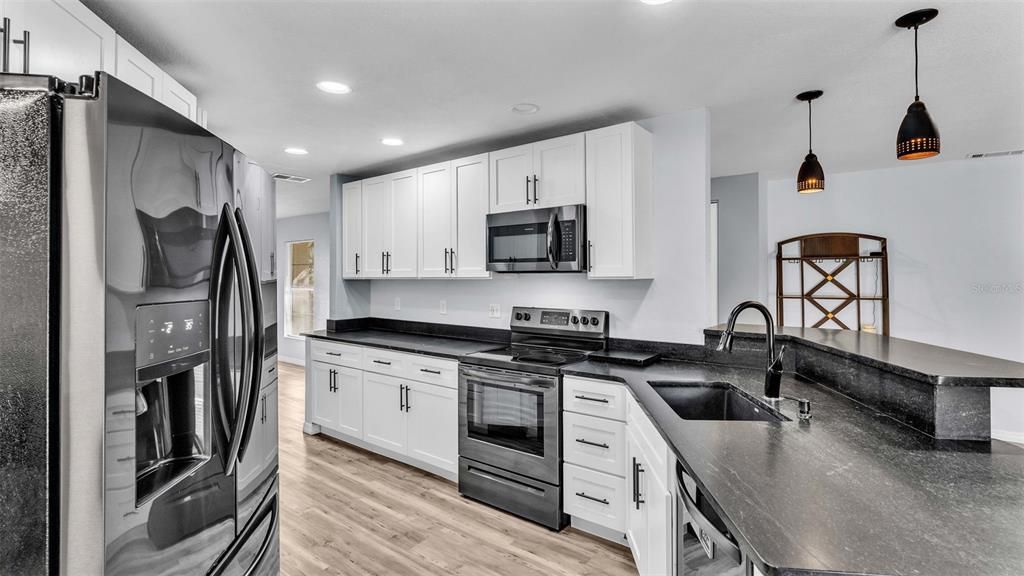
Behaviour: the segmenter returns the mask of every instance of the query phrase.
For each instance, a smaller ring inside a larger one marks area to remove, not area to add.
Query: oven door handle
[[[520,376],[510,375],[500,372],[469,369],[462,367],[459,375],[469,378],[477,379],[486,382],[496,382],[515,385],[520,388],[526,388],[538,390],[549,390],[555,387],[556,383],[554,379],[545,379],[528,376]]]

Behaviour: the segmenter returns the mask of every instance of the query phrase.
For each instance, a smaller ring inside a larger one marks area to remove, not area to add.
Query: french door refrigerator
[[[235,177],[236,151],[211,133],[113,77],[101,72],[71,85],[47,76],[0,74],[0,574],[277,574],[279,565],[276,434],[273,443],[253,438],[261,413],[265,347],[277,338],[264,315],[259,270]]]

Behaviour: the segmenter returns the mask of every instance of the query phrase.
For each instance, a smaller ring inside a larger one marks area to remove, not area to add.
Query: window
[[[312,331],[314,322],[314,241],[299,241],[288,243],[288,272],[285,296],[285,325],[286,336],[299,337],[301,333]]]

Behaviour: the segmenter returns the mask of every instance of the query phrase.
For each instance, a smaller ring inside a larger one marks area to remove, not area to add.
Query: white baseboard
[[[320,425],[308,422],[304,422],[303,428],[303,432],[307,435],[316,435],[321,433],[321,429]]]
[[[1019,432],[1004,430],[992,430],[991,434],[992,438],[1024,445],[1024,432]]]
[[[294,358],[278,355],[278,361],[302,367],[306,366],[305,365],[305,360],[301,358]]]

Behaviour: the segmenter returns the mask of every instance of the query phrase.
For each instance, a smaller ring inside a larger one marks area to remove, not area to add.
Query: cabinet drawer
[[[406,378],[454,389],[458,389],[458,362],[456,361],[415,354],[406,354]]]
[[[261,382],[261,387],[266,387],[278,379],[277,368],[278,359],[277,354],[265,359],[262,367],[263,371]]]
[[[565,461],[573,464],[624,477],[627,469],[625,460],[626,444],[625,424],[621,422],[568,412],[563,414],[563,456]]]
[[[590,470],[566,463],[563,467],[563,471],[565,491],[563,497],[565,513],[589,521],[618,532],[626,532],[626,521],[625,517],[627,500],[625,479],[619,477]]]
[[[408,371],[409,355],[388,350],[371,348],[368,347],[363,349],[363,361],[362,368],[366,371],[389,375],[399,377],[405,377]]]
[[[312,360],[318,361],[360,369],[362,368],[363,349],[358,346],[321,340],[312,340],[310,347]]]
[[[626,392],[624,385],[616,383],[570,377],[565,377],[563,383],[563,410],[624,421],[626,414],[624,403]]]

